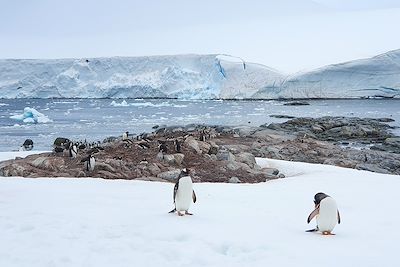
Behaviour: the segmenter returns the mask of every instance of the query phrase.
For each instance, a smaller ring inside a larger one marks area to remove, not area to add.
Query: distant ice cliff
[[[245,62],[238,58],[220,55],[186,55],[166,56],[65,59],[42,60],[36,59],[0,59],[0,98],[147,98],[156,97],[193,99],[258,99],[297,98],[339,98],[400,97],[400,49],[368,59],[359,60],[328,66],[306,73],[287,76],[271,68],[258,64]]]

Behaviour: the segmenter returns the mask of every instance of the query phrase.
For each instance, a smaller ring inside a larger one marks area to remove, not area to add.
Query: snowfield
[[[166,213],[173,207],[172,200],[173,184],[137,181],[93,179],[0,178],[0,266],[42,266],[225,266],[399,266],[398,248],[400,216],[397,197],[400,186],[400,177],[329,166],[264,159],[257,159],[260,165],[278,168],[289,177],[260,184],[194,184],[198,202],[190,208],[194,215],[181,217]],[[314,233],[306,233],[305,230],[314,227],[315,220],[308,226],[306,220],[313,207],[313,195],[321,190],[336,199],[343,221],[334,229],[335,236],[324,236]],[[13,159],[16,153],[7,156]]]

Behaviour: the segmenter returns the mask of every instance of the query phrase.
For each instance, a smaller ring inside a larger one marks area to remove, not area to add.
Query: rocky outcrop
[[[254,158],[259,157],[333,165],[383,173],[400,174],[399,138],[391,133],[390,119],[368,119],[336,117],[324,117],[319,119],[305,118],[297,118],[278,124],[263,125],[259,127],[239,127],[192,125],[176,127],[159,127],[155,133],[147,134],[145,140],[127,142],[117,139],[102,144],[102,149],[87,149],[78,151],[78,158],[70,158],[64,153],[48,153],[29,156],[25,158],[0,162],[0,176],[46,177],[100,177],[108,179],[134,179],[175,182],[182,168],[188,168],[195,182],[255,183],[285,177],[279,170],[259,167]],[[95,151],[96,165],[93,171],[86,171],[82,159],[87,157],[87,153]],[[167,146],[166,152],[159,152],[160,139]],[[176,140],[180,140],[182,144],[178,152],[174,144]],[[356,143],[364,146],[356,149],[351,146]]]

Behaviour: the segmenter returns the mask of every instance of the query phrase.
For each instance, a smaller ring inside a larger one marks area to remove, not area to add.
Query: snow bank
[[[15,120],[24,122],[25,123],[45,123],[52,122],[52,120],[50,119],[45,115],[37,111],[36,109],[28,107],[25,107],[24,110],[23,114],[10,116],[10,118]]]
[[[395,197],[400,186],[400,177],[341,168],[330,166],[262,159],[258,159],[258,164],[279,167],[289,178],[258,184],[194,184],[198,200],[192,207],[193,216],[180,217],[166,213],[172,208],[173,184],[118,180],[88,179],[54,179],[0,178],[0,227],[1,231],[0,248],[0,266],[162,266],[324,266],[397,266],[399,262],[397,257],[400,217]],[[315,225],[306,223],[306,218],[313,208],[313,194],[322,190],[336,199],[342,216],[342,223],[335,228],[336,237],[303,232]]]

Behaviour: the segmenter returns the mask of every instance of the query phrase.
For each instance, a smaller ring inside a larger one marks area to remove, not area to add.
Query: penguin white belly
[[[93,171],[95,167],[95,158],[91,157],[93,158],[90,158],[90,170]]]
[[[316,219],[319,231],[323,232],[327,231],[331,232],[334,228],[336,225],[338,221],[338,212],[337,205],[334,199],[330,197],[327,197],[320,202],[319,213]]]
[[[191,178],[188,176],[186,177],[182,177],[179,181],[179,186],[176,194],[175,201],[175,206],[177,211],[187,211],[190,207],[192,201],[193,187]]]

